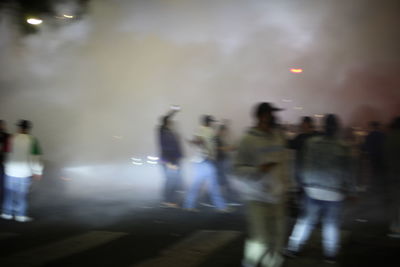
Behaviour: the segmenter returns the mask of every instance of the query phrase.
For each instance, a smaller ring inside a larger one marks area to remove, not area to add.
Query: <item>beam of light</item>
[[[42,24],[43,20],[35,18],[29,18],[27,19],[27,23],[28,23],[32,25],[38,25]]]
[[[133,166],[134,165],[137,165],[140,166],[144,164],[141,162],[132,161]]]
[[[292,68],[291,67],[290,72],[295,73],[302,73],[303,71],[303,69],[299,68]]]
[[[140,162],[143,160],[139,158],[132,157],[131,160],[133,161]]]
[[[157,161],[147,160],[148,165],[149,164],[153,164],[154,165],[159,163]]]
[[[74,16],[73,15],[63,14],[63,17],[70,19],[74,18]]]
[[[155,161],[159,160],[159,158],[154,156],[147,156],[147,159],[151,161]]]

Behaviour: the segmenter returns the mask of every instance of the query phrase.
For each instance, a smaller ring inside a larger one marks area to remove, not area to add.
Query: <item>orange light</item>
[[[303,69],[299,68],[292,68],[291,67],[290,72],[295,73],[302,73],[303,71]]]

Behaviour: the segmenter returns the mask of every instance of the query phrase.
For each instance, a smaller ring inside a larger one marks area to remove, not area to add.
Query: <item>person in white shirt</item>
[[[8,139],[6,151],[8,152],[5,164],[5,190],[1,218],[10,220],[14,217],[15,220],[21,222],[27,222],[33,219],[27,216],[27,197],[32,179],[41,179],[43,167],[39,159],[41,152],[37,139],[28,133],[32,126],[31,122],[26,120],[22,120],[17,124],[18,128],[18,133],[12,136]]]
[[[195,156],[193,159],[193,164],[194,176],[192,184],[187,194],[183,208],[190,210],[194,210],[196,205],[198,194],[203,184],[207,182],[208,190],[211,196],[211,199],[216,208],[221,211],[227,211],[225,201],[222,197],[217,179],[217,174],[215,162],[216,158],[216,134],[212,126],[214,119],[211,115],[205,115],[202,119],[202,124],[199,128],[194,138],[191,142],[195,147],[197,151]]]

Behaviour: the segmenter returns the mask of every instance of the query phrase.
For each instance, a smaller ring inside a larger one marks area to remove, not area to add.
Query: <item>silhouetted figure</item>
[[[178,110],[171,110],[166,116],[162,117],[161,125],[160,125],[158,133],[159,140],[160,154],[161,161],[163,170],[166,178],[164,190],[164,201],[162,204],[167,207],[177,207],[179,200],[178,191],[182,190],[183,184],[181,173],[181,166],[180,162],[183,156],[180,141],[178,134],[174,131],[173,126],[172,118]]]
[[[277,267],[282,265],[283,259],[281,255],[285,240],[286,218],[286,210],[285,206],[286,198],[290,186],[293,181],[289,176],[289,152],[286,147],[287,143],[283,133],[276,123],[276,119],[274,119],[274,112],[282,110],[274,107],[269,103],[261,103],[256,107],[254,115],[256,122],[255,127],[250,128],[243,137],[239,145],[234,165],[234,169],[236,174],[244,184],[238,189],[242,192],[247,208],[247,222],[248,236],[245,243],[243,265],[247,267],[260,266]]]
[[[199,192],[203,185],[206,184],[212,201],[215,207],[220,211],[227,211],[225,201],[221,194],[217,178],[216,161],[216,134],[213,128],[214,119],[211,115],[206,115],[201,118],[201,125],[190,142],[196,148],[196,154],[193,160],[193,180],[189,190],[188,191],[184,204],[184,208],[191,210],[195,210],[196,205]]]
[[[4,196],[4,164],[6,152],[7,138],[8,140],[9,135],[6,131],[6,125],[5,121],[1,120],[0,121],[0,203],[2,203]]]
[[[1,217],[9,220],[14,218],[16,221],[23,222],[27,222],[33,219],[27,216],[27,206],[28,208],[27,197],[32,179],[41,179],[43,167],[39,159],[41,152],[37,139],[28,133],[32,126],[31,122],[26,120],[22,120],[17,123],[18,129],[18,133],[11,136],[10,137],[7,142],[7,155],[5,165],[5,194]]]
[[[381,131],[379,122],[374,121],[370,123],[370,130],[368,134],[365,139],[365,141],[363,145],[363,149],[366,154],[369,164],[372,178],[375,185],[382,186],[384,178],[384,170],[383,153],[383,149],[385,136],[383,132]]]
[[[229,174],[231,171],[231,161],[229,153],[235,150],[234,146],[228,144],[228,140],[227,140],[229,133],[229,129],[227,124],[223,124],[218,127],[216,138],[216,143],[217,153],[216,157],[217,175],[219,184],[223,193],[224,198],[230,201],[229,205],[239,205],[238,201],[239,197],[238,194],[231,184]]]
[[[338,137],[339,127],[339,121],[335,115],[330,114],[325,117],[324,126],[324,131],[322,135],[313,137],[307,142],[302,176],[305,195],[306,195],[305,207],[302,215],[297,221],[289,239],[288,250],[288,255],[296,255],[306,242],[321,216],[322,224],[322,240],[324,256],[327,262],[334,262],[339,251],[340,239],[340,216],[342,208],[347,192],[355,192],[354,183],[351,179],[354,177],[349,174],[349,169],[350,149],[343,140]]]
[[[387,175],[388,179],[387,181],[389,190],[390,206],[391,213],[390,214],[391,219],[390,228],[390,237],[400,238],[400,117],[396,117],[393,121],[389,132],[385,141],[385,150],[384,148],[385,161],[387,168]]]
[[[301,175],[303,166],[305,150],[305,144],[308,139],[318,134],[318,133],[315,129],[314,122],[312,118],[308,116],[302,118],[300,126],[299,125],[300,133],[296,137],[289,141],[289,148],[295,150],[296,154],[295,155],[295,178],[298,185],[302,184],[302,180]],[[300,186],[298,188],[300,192],[299,192],[298,196],[301,200],[303,194],[302,193],[302,187]]]

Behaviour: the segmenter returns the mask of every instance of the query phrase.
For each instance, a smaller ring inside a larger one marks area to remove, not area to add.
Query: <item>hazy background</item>
[[[13,22],[12,12],[2,11],[0,23],[0,94],[0,117],[8,122],[10,132],[14,130],[14,124],[17,119],[28,119],[34,122],[34,133],[40,140],[48,163],[67,172],[66,180],[85,179],[89,184],[104,185],[101,178],[113,184],[118,177],[138,177],[150,185],[161,182],[157,166],[134,166],[130,157],[144,158],[149,155],[157,155],[155,128],[161,115],[168,111],[170,104],[180,104],[183,111],[176,116],[177,127],[183,138],[190,138],[198,123],[199,114],[212,114],[218,118],[231,120],[235,138],[239,137],[244,129],[251,124],[250,110],[256,102],[267,101],[287,109],[279,115],[282,122],[297,122],[300,116],[331,112],[339,114],[347,125],[362,126],[372,118],[386,122],[400,113],[400,54],[399,50],[400,32],[400,1],[381,1],[347,0],[335,1],[313,0],[239,1],[137,0],[93,0],[88,3],[87,11],[83,17],[68,21],[53,16],[43,17],[44,22],[36,33],[27,35],[21,34]],[[73,1],[64,1],[62,5],[53,6],[59,14],[73,14],[80,9]],[[289,68],[304,68],[303,74],[292,74]],[[185,153],[190,155],[191,149],[185,146]]]

